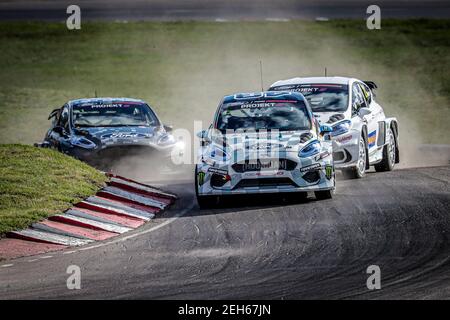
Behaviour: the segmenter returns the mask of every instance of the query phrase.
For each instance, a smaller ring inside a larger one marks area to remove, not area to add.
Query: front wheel
[[[323,191],[315,191],[314,193],[317,200],[320,200],[331,199],[333,195],[333,191],[331,190],[325,190]]]
[[[379,172],[388,171],[392,171],[394,167],[396,159],[396,147],[395,138],[393,133],[391,129],[389,128],[387,132],[387,136],[389,140],[388,144],[385,145],[383,149],[383,156],[382,161],[374,165],[376,171]]]
[[[212,207],[216,205],[218,201],[218,197],[216,196],[198,196],[197,194],[197,202],[201,210],[202,209],[207,209]]]
[[[205,196],[199,195],[199,189],[198,191],[199,186],[198,177],[198,171],[196,166],[195,171],[195,180],[194,178],[195,184],[195,189],[197,202],[200,208],[201,209],[205,209],[210,208],[217,204],[218,200],[218,196]]]

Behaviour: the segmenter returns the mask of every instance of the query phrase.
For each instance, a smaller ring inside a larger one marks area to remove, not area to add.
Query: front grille
[[[265,178],[261,179],[244,179],[239,182],[235,187],[236,188],[250,187],[277,186],[296,186],[296,184],[289,178]]]
[[[246,160],[245,163],[236,163],[232,165],[233,170],[240,173],[251,171],[259,171],[267,169],[268,170],[285,170],[289,171],[294,170],[297,165],[295,161],[288,159],[275,159],[265,160],[262,162],[258,159],[255,163],[255,161]],[[276,164],[278,161],[278,167]]]
[[[303,175],[303,179],[310,183],[313,183],[319,181],[320,177],[320,175],[318,171],[310,171]]]

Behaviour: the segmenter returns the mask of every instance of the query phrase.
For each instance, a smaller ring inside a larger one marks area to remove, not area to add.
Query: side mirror
[[[167,132],[172,132],[173,130],[173,126],[165,125],[163,125],[164,130]]]
[[[333,129],[332,127],[328,125],[323,124],[321,125],[320,126],[320,133],[322,136],[328,133],[330,133],[334,130]]]
[[[358,112],[359,116],[363,117],[372,113],[372,112],[369,108],[365,107],[361,108],[360,108]]]
[[[202,139],[202,140],[207,138],[207,130],[202,130],[198,132],[197,132],[196,136],[200,139]]]
[[[208,130],[202,130],[198,132],[197,132],[196,136],[200,139],[201,145],[202,146],[204,146],[210,143],[211,141],[209,137],[208,136],[209,133]]]
[[[320,133],[319,133],[324,139],[325,140],[331,140],[331,133],[333,130],[333,128],[332,127],[328,125],[322,124],[319,129]]]

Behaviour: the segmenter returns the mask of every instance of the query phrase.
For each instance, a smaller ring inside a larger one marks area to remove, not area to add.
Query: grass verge
[[[9,231],[24,228],[32,223],[61,212],[69,208],[73,204],[96,193],[104,184],[107,178],[103,173],[75,159],[52,150],[20,145],[0,145],[0,236]]]

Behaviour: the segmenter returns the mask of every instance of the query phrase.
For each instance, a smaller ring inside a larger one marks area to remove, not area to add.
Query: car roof
[[[271,85],[271,87],[281,86],[285,85],[308,84],[312,83],[317,84],[348,84],[352,81],[358,80],[354,78],[353,78],[337,76],[332,76],[334,77],[297,77],[289,79],[276,81],[276,82]]]
[[[277,91],[276,93],[272,91],[264,91],[262,92],[238,93],[230,95],[224,96],[222,103],[227,103],[249,101],[255,101],[262,100],[266,101],[271,100],[287,100],[306,101],[303,95],[299,93],[295,92],[283,91]]]
[[[140,99],[128,98],[122,97],[124,98],[110,97],[100,97],[96,98],[85,98],[72,100],[67,103],[72,106],[74,105],[85,104],[104,104],[123,103],[141,103],[146,104],[146,102]]]

